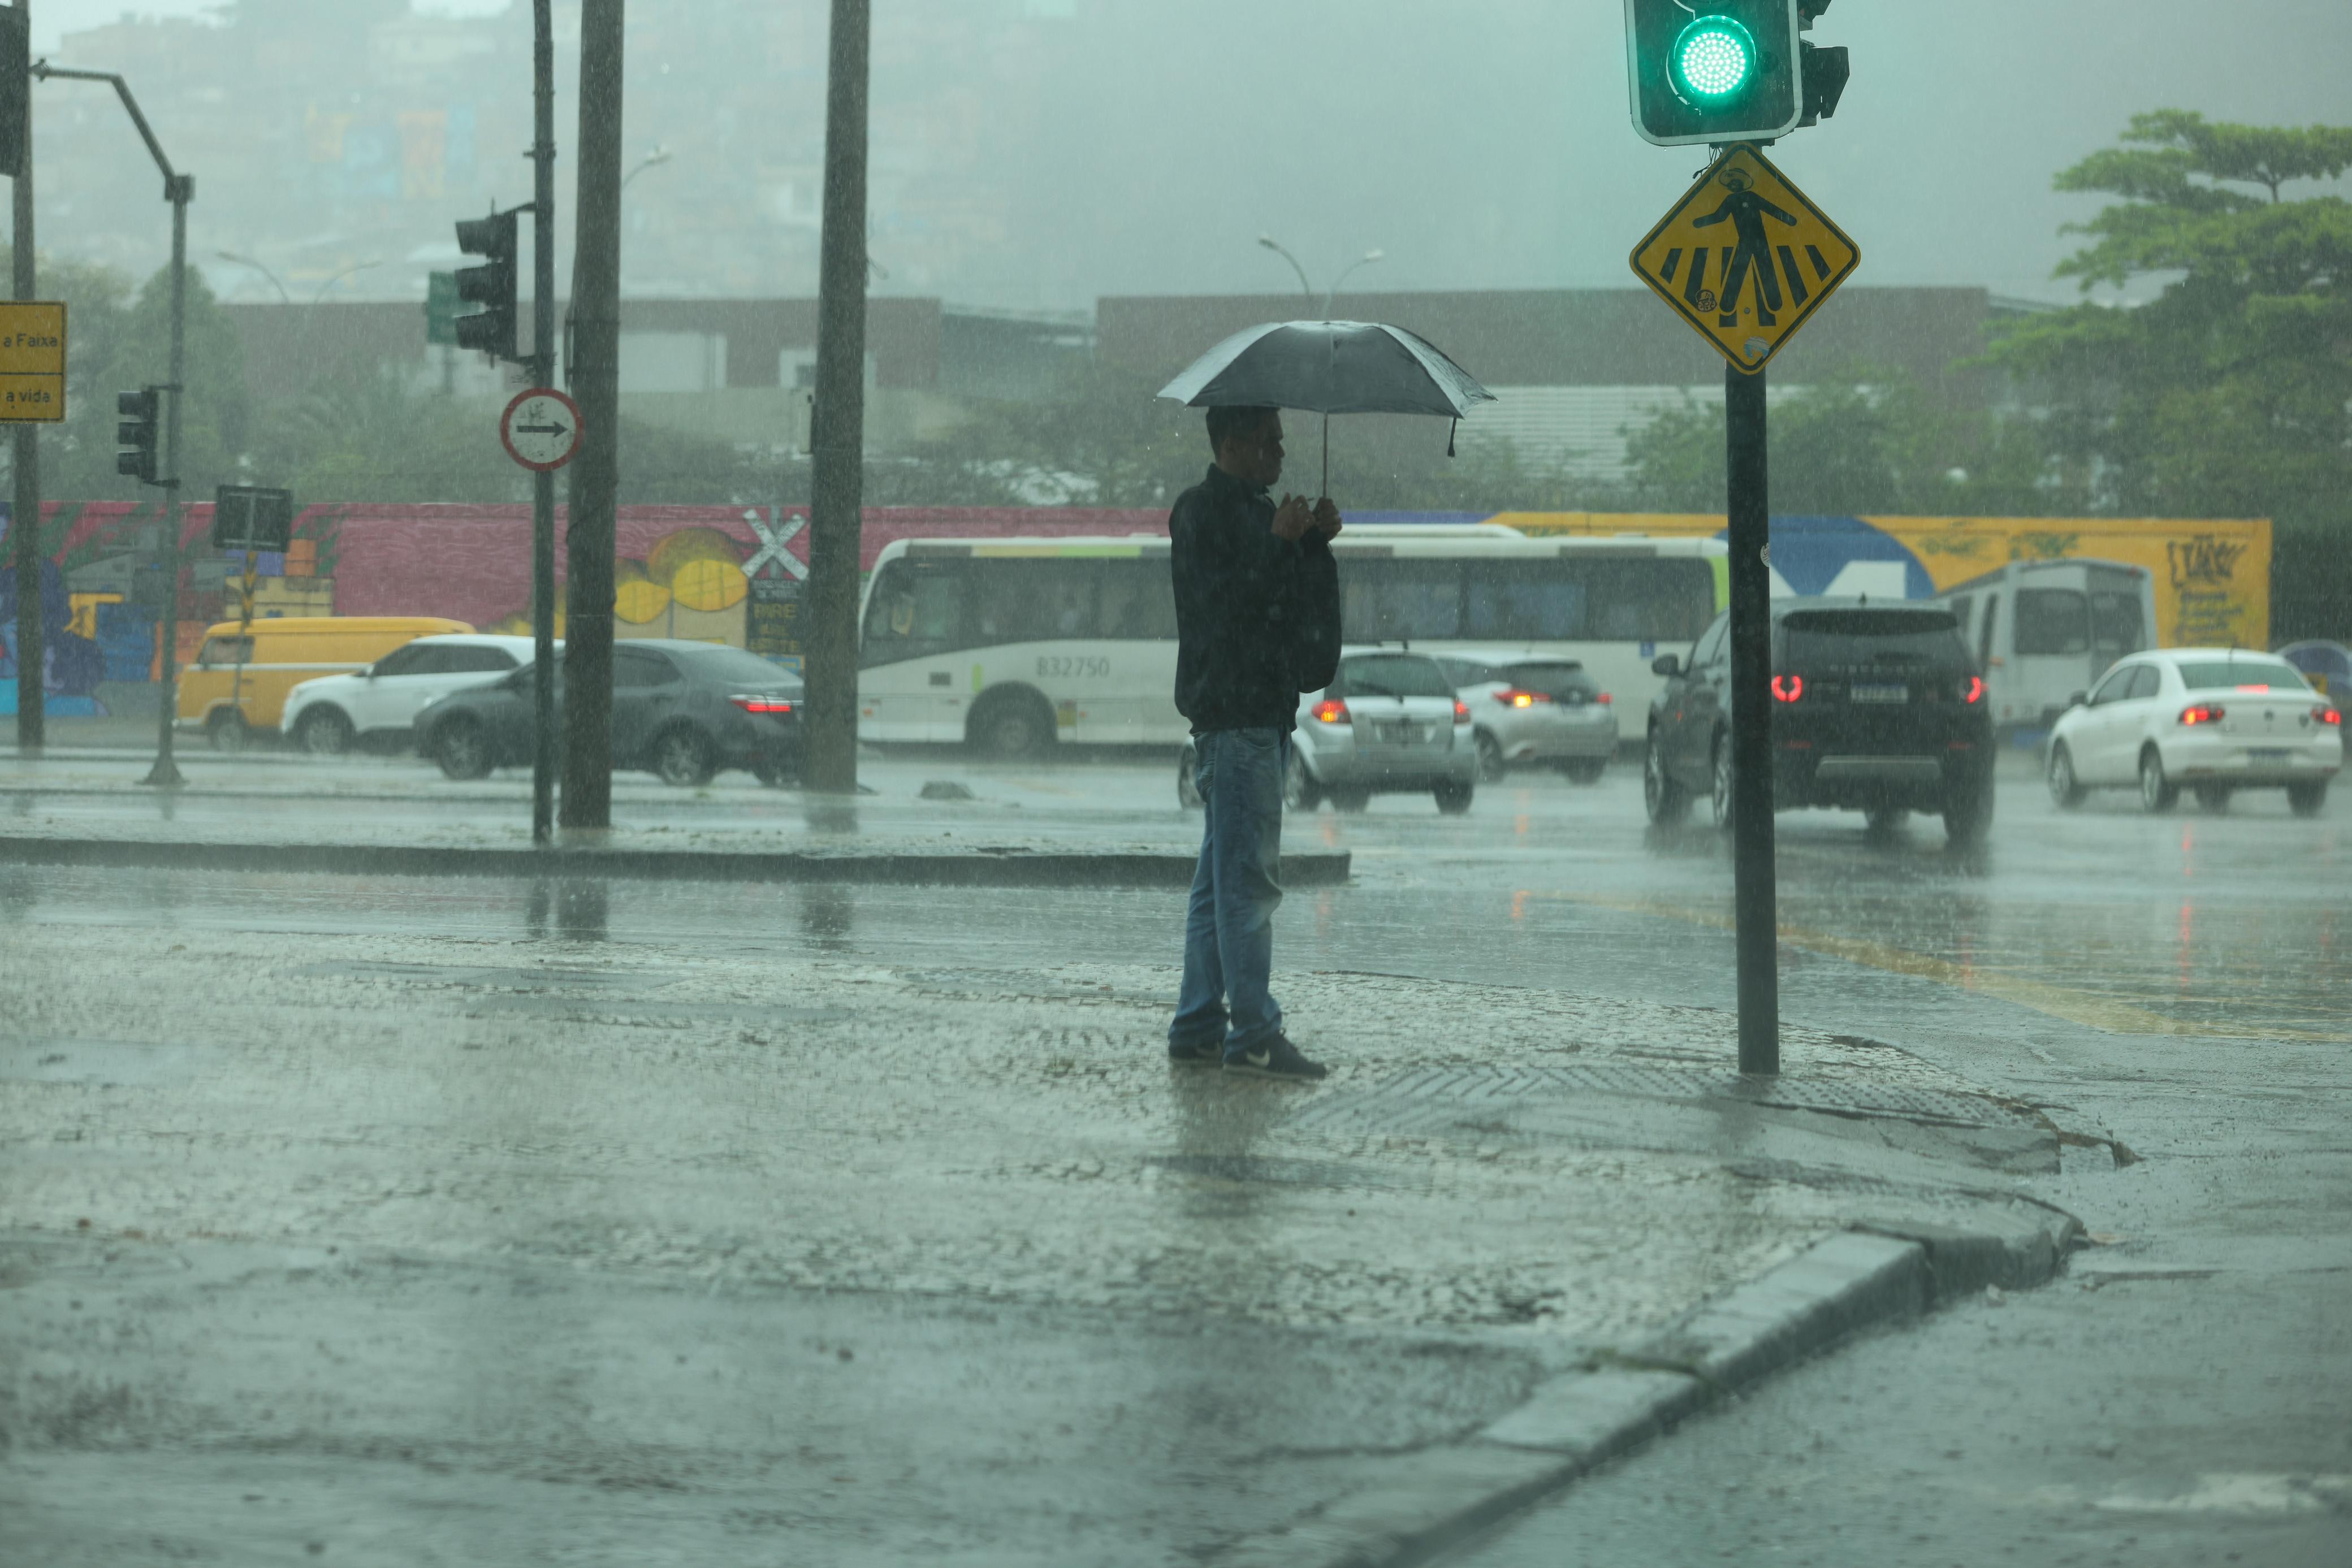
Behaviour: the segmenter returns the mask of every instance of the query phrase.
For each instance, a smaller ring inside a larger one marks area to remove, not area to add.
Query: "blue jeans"
[[[1272,951],[1272,917],[1282,898],[1279,873],[1283,779],[1291,743],[1287,732],[1265,727],[1211,731],[1195,737],[1196,783],[1205,806],[1203,841],[1187,908],[1183,980],[1169,1038],[1173,1044],[1211,1043],[1222,1038],[1228,1056],[1262,1043],[1281,1030],[1282,1011],[1268,989]]]

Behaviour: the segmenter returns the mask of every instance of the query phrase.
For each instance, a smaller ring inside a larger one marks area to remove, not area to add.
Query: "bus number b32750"
[[[1109,659],[1102,657],[1040,656],[1036,660],[1036,675],[1040,678],[1107,677],[1110,673]]]

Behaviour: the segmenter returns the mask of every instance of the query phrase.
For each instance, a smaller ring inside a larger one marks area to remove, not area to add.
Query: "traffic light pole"
[[[37,423],[20,422],[13,430],[12,559],[16,592],[17,743],[20,756],[37,756],[45,744],[45,631],[39,578],[40,492]],[[13,295],[19,301],[37,298],[29,82],[11,85],[25,89],[26,104],[19,166],[13,181]],[[17,0],[15,26],[29,30],[29,0]]]
[[[1732,694],[1732,800],[1735,831],[1735,900],[1739,1071],[1748,1074],[1778,1074],[1777,904],[1771,728],[1767,379],[1763,369],[1750,375],[1726,365],[1729,630]]]
[[[812,416],[812,499],[807,591],[805,788],[845,794],[856,789],[856,620],[861,536],[866,252],[867,107],[870,26],[869,0],[832,0],[826,141],[821,235],[816,382]]]
[[[533,701],[532,831],[533,843],[544,845],[551,841],[558,736],[554,688],[553,622],[555,594],[554,549],[554,472],[533,473],[532,549]],[[536,386],[553,385],[554,227],[553,53],[550,0],[533,0],[534,127],[534,285],[531,374]]]
[[[175,789],[184,782],[173,760],[173,726],[176,714],[176,662],[182,518],[178,492],[180,487],[184,397],[187,205],[193,199],[194,177],[175,172],[121,74],[54,68],[45,60],[34,63],[32,73],[37,80],[55,78],[107,82],[113,87],[164,179],[164,197],[173,206],[170,308],[169,402],[165,428],[165,458],[168,476],[158,482],[165,491],[163,561],[165,606],[159,622],[160,696],[157,758],[142,784]]]
[[[566,831],[611,827],[611,742],[617,460],[621,147],[624,80],[625,0],[583,0],[580,12],[580,121],[575,143],[577,164],[572,379],[581,420],[580,451],[569,466],[571,501],[566,538],[567,593],[562,773],[560,821]]]

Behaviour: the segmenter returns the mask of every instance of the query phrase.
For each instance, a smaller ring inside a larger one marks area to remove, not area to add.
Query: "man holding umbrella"
[[[1299,694],[1327,686],[1337,670],[1341,637],[1337,566],[1328,543],[1343,527],[1333,502],[1270,495],[1283,470],[1281,414],[1272,406],[1212,406],[1206,415],[1213,461],[1202,482],[1180,497],[1171,515],[1171,559],[1179,639],[1175,704],[1192,727],[1205,831],[1186,917],[1183,981],[1169,1039],[1171,1061],[1279,1079],[1320,1080],[1327,1071],[1288,1041],[1269,985],[1273,914],[1282,896],[1279,869],[1283,785]]]

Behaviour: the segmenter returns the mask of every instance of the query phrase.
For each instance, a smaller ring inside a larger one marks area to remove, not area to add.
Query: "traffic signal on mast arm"
[[[1808,127],[1833,116],[1850,75],[1849,55],[1846,47],[1823,47],[1800,41],[1800,65],[1804,113],[1800,127]],[[1810,31],[1815,17],[1828,9],[1832,0],[1798,0],[1801,30]]]
[[[1804,123],[1806,96],[1801,77],[1801,19],[1825,8],[1830,0],[1625,0],[1629,84],[1634,125],[1644,140],[1661,145],[1772,141]]]
[[[462,252],[485,257],[484,265],[460,269],[455,274],[457,299],[486,308],[455,319],[456,345],[511,361],[517,359],[518,217],[521,208],[456,224],[457,240]]]
[[[136,477],[142,484],[157,485],[158,416],[160,405],[160,389],[152,386],[137,391],[117,392],[118,433],[117,474]]]

